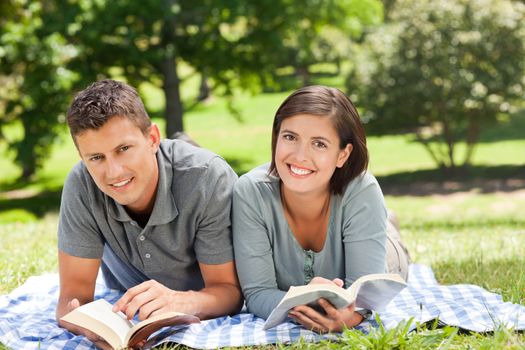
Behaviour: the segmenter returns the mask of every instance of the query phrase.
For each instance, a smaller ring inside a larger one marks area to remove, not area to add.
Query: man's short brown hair
[[[144,105],[137,92],[134,88],[122,82],[107,79],[96,82],[92,84],[85,89],[76,94],[68,110],[67,117],[67,122],[74,141],[76,136],[88,130],[97,130],[107,123],[112,117],[118,116],[130,119],[145,135],[148,132],[151,125],[151,121],[145,109]]]

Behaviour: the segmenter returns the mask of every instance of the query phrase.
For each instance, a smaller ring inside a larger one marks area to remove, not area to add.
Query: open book
[[[184,324],[196,323],[200,322],[199,317],[176,312],[169,312],[164,314],[156,315],[135,324],[127,319],[123,313],[116,313],[112,311],[112,305],[104,299],[99,299],[81,306],[75,309],[60,319],[89,330],[103,338],[114,349],[133,348],[141,341],[147,339],[150,335],[163,327]]]
[[[315,304],[319,298],[325,298],[337,308],[345,307],[355,302],[356,307],[372,310],[379,310],[386,306],[406,285],[405,281],[397,274],[369,274],[359,278],[347,289],[339,287],[334,284],[310,284],[302,286],[292,286],[277,306],[271,313],[264,325],[262,329],[269,329],[283,322],[287,317],[289,310],[298,305],[307,305],[312,306],[317,309],[321,306]]]

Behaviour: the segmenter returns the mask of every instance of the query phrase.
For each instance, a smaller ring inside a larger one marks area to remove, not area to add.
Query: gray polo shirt
[[[220,157],[207,150],[195,147],[179,140],[163,140],[157,153],[159,180],[153,211],[146,226],[142,228],[128,215],[124,207],[98,189],[82,162],[77,163],[68,176],[63,188],[58,233],[58,246],[60,250],[70,255],[86,258],[103,258],[105,244],[123,262],[132,266],[149,279],[154,279],[170,288],[177,290],[198,290],[204,286],[198,263],[211,264],[222,264],[233,260],[230,215],[232,188],[237,177],[229,165]]]
[[[385,273],[386,210],[382,193],[376,179],[369,173],[365,173],[350,182],[342,195],[332,195],[331,199],[329,224],[324,247],[318,252],[303,249],[291,231],[283,210],[280,193],[280,181],[278,177],[268,175],[268,163],[242,176],[235,185],[233,197],[233,235],[236,265],[241,286],[249,311],[260,317],[267,318],[280,301],[289,287],[306,284],[316,275],[329,279],[340,278],[344,280],[347,287],[359,277],[369,273]]]

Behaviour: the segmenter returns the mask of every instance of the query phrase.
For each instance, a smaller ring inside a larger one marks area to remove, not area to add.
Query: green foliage
[[[68,92],[76,76],[63,66],[75,55],[75,50],[67,44],[61,34],[49,32],[40,18],[44,11],[45,3],[23,1],[13,2],[9,18],[0,19],[0,79],[5,83],[0,88],[0,95],[4,101],[0,106],[0,134],[4,134],[5,128],[14,123],[21,123],[24,136],[16,139],[9,139],[4,136],[10,148],[16,152],[16,163],[22,167],[22,177],[26,179],[34,173],[48,154],[53,142],[61,130],[59,125],[66,107]]]
[[[255,49],[255,63],[260,67],[265,86],[279,85],[279,70],[284,71],[288,67],[292,68],[290,73],[298,75],[301,79],[300,84],[305,85],[311,83],[310,69],[313,64],[327,62],[337,65],[339,74],[341,62],[348,61],[352,39],[358,38],[367,26],[381,24],[383,14],[381,2],[374,0],[353,0],[331,1],[326,2],[315,0],[303,1],[299,3],[294,0],[267,0],[254,2],[250,7],[251,14],[247,17],[249,24],[245,42]]]
[[[87,84],[105,77],[124,79],[136,87],[146,83],[162,89],[165,102],[166,136],[183,129],[183,115],[185,110],[193,108],[206,94],[206,83],[217,94],[228,96],[228,110],[239,116],[232,97],[237,90],[257,91],[272,81],[277,68],[292,64],[305,74],[312,63],[326,61],[339,63],[348,53],[349,38],[362,32],[362,26],[380,22],[382,14],[380,1],[374,0],[359,1],[349,0],[325,3],[316,0],[300,5],[291,0],[271,0],[252,2],[224,0],[150,0],[138,2],[133,0],[108,1],[68,0],[47,0],[39,2],[22,0],[1,4],[6,16],[0,20],[0,82],[6,82],[0,89],[0,95],[10,102],[0,104],[0,130],[9,123],[20,122],[25,132],[20,139],[8,141],[16,153],[17,162],[23,167],[23,176],[28,177],[40,166],[59,130],[59,125],[73,90],[84,88]],[[183,103],[180,84],[196,75],[202,78],[201,90]],[[183,76],[181,72],[181,65],[190,72]]]
[[[524,96],[525,86],[525,6],[521,3],[505,0],[490,1],[478,0],[417,1],[413,0],[398,0],[390,11],[391,22],[367,37],[364,48],[356,49],[356,66],[352,74],[348,77],[347,86],[354,100],[365,109],[363,116],[369,127],[379,133],[392,133],[409,130],[414,131],[418,142],[422,143],[439,167],[452,167],[456,165],[455,145],[461,140],[467,144],[462,162],[467,165],[471,160],[474,148],[482,130],[496,123],[515,110],[516,104]]]

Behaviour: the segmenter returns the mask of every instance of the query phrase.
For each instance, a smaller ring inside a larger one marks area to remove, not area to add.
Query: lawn
[[[371,157],[370,169],[378,178],[385,192],[387,205],[396,212],[400,220],[402,233],[414,261],[432,266],[439,281],[446,284],[473,283],[503,295],[504,300],[520,303],[525,303],[525,277],[523,270],[525,259],[525,192],[524,187],[525,141],[516,136],[516,125],[522,125],[525,116],[522,112],[511,124],[485,133],[474,157],[474,166],[469,172],[456,177],[446,178],[436,170],[421,146],[413,142],[410,135],[372,137],[368,138]],[[49,271],[56,271],[56,241],[57,215],[61,186],[68,171],[79,158],[65,130],[64,137],[55,146],[50,157],[34,181],[22,185],[14,181],[19,171],[9,160],[13,156],[5,152],[5,145],[0,144],[0,293],[5,294],[24,282],[29,276]],[[197,142],[223,156],[240,175],[253,167],[269,160],[270,132],[274,112],[287,93],[275,93],[254,96],[243,94],[236,97],[236,105],[240,112],[242,123],[229,115],[224,99],[212,99],[188,113],[185,119],[186,130]],[[408,335],[402,326],[392,332],[378,331],[366,337],[352,332],[346,332],[342,340],[377,348],[493,348],[524,348],[525,341],[521,335],[501,329],[492,335],[459,335],[453,329],[431,330],[422,329],[417,333]],[[290,348],[307,348],[308,344],[298,343]]]

